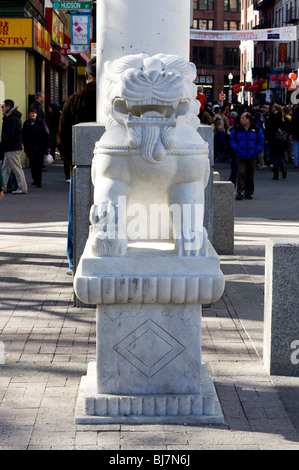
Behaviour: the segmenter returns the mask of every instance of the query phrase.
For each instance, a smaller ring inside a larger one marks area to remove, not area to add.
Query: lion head
[[[107,94],[108,104],[106,108],[107,119],[106,124],[107,129],[114,125],[121,125],[126,126],[128,134],[128,146],[132,148],[140,147],[143,158],[152,163],[157,163],[165,157],[167,149],[172,148],[175,144],[175,134],[176,126],[183,122],[197,129],[199,122],[197,117],[199,110],[199,105],[196,99],[196,88],[194,81],[196,74],[196,70],[194,65],[177,56],[160,54],[151,57],[145,54],[126,56],[105,64],[105,72],[109,84]]]

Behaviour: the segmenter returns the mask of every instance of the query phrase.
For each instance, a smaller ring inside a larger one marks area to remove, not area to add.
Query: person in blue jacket
[[[245,196],[246,199],[252,199],[254,191],[254,177],[257,160],[257,155],[261,152],[264,147],[265,140],[263,130],[254,124],[251,114],[245,111],[241,116],[240,121],[240,125],[234,127],[230,135],[230,142],[231,148],[236,152],[237,170],[237,192],[236,199],[240,200]]]

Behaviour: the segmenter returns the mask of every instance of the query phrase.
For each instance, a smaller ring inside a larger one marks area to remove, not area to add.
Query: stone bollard
[[[267,372],[271,375],[282,375],[299,376],[299,284],[298,280],[299,264],[299,239],[291,239],[268,239],[266,246],[265,269],[265,293],[264,316],[264,346],[263,359]]]
[[[234,254],[234,212],[235,208],[234,191],[234,185],[229,181],[218,181],[214,179],[213,188],[213,245],[217,253],[220,254],[230,255]]]
[[[101,137],[105,130],[105,128],[94,122],[89,123],[83,123],[73,126],[72,131],[73,155],[73,196],[74,218],[74,273],[76,270],[85,246],[89,231],[89,213],[93,197],[93,190],[90,173],[95,143]]]

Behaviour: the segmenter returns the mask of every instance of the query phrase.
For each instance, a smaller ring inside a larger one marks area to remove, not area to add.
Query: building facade
[[[298,77],[299,61],[299,46],[298,41],[272,41],[242,42],[241,47],[241,71],[246,70],[248,80],[256,81],[264,79],[265,83],[260,92],[254,94],[253,100],[260,102],[277,102],[283,104],[288,103],[291,95],[292,91],[285,83],[290,73],[295,72]],[[243,0],[241,17],[242,19],[242,28],[247,29],[264,29],[279,28],[287,26],[297,26],[297,38],[299,31],[299,0]],[[270,77],[277,77],[282,79],[272,80]]]
[[[13,99],[25,120],[28,116],[28,111],[35,94],[40,91],[45,93],[46,101],[44,110],[47,116],[48,106],[53,101],[61,106],[68,96],[84,86],[84,76],[86,63],[90,58],[90,44],[92,40],[92,11],[86,12],[54,10],[52,0],[1,0],[0,5],[0,100],[7,98]],[[87,51],[78,49],[73,50],[71,43],[71,14],[80,14],[91,17],[88,23],[89,30]]]
[[[224,92],[227,100],[233,95],[230,91],[233,84],[239,83],[240,79],[240,41],[234,41],[224,42],[220,41],[190,40],[190,60],[195,63],[197,70],[197,84],[203,86],[204,91],[208,100],[219,100],[219,96]],[[193,29],[198,30],[211,30],[216,31],[229,30],[234,31],[240,29],[241,21],[241,0],[193,0]],[[231,73],[233,78],[229,79]]]
[[[29,95],[41,90],[45,79],[45,75],[44,62],[50,60],[51,52],[50,53],[51,43],[50,36],[45,27],[45,21],[43,9],[43,2],[26,2],[22,1],[14,2],[2,1],[0,4],[0,61],[1,101],[5,98],[13,99],[18,105],[23,117],[27,117]]]

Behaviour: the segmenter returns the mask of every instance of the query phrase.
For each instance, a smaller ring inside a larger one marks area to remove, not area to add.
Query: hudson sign
[[[79,2],[73,1],[57,1],[59,2],[54,1],[52,4],[52,8],[58,10],[92,10],[92,2],[90,1],[77,1]]]

